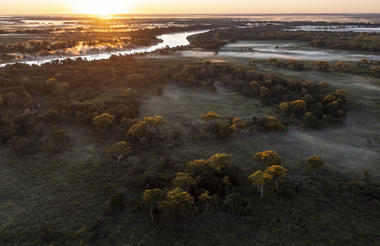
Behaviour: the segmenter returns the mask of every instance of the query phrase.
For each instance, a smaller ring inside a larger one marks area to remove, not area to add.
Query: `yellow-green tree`
[[[48,78],[50,79],[46,80],[46,85],[51,88],[52,88],[56,87],[59,83],[59,81],[54,78]]]
[[[220,116],[216,113],[212,111],[209,111],[209,112],[201,116],[200,115],[200,119],[206,120],[210,126],[212,120],[215,120],[219,118]]]
[[[313,171],[314,176],[316,173],[324,164],[323,159],[322,161],[321,157],[316,156],[312,156],[307,159],[307,162],[309,166]]]
[[[186,170],[190,171],[192,174],[197,175],[197,176],[202,174],[207,173],[211,170],[211,166],[210,168],[208,161],[203,159],[201,159],[197,160],[191,161],[186,164]]]
[[[186,217],[192,215],[194,207],[194,198],[186,191],[182,190],[182,189],[177,187],[176,189],[170,190],[167,194],[165,199],[160,202],[159,203],[159,208],[163,213],[165,215],[169,217],[177,218]]]
[[[143,197],[143,201],[148,205],[150,211],[150,215],[153,222],[154,219],[154,213],[153,211],[159,207],[159,203],[163,200],[164,200],[166,195],[164,191],[158,188],[154,188],[156,189],[149,189],[145,190]]]
[[[159,135],[160,131],[160,126],[165,124],[168,122],[161,116],[155,116],[153,120],[153,124],[154,124],[156,128],[156,131]]]
[[[216,201],[217,197],[216,195],[212,196],[210,195],[209,191],[206,190],[198,197],[199,203],[204,210],[204,214],[207,214],[210,207],[212,203]]]
[[[232,124],[233,125],[234,125],[238,128],[245,128],[246,126],[244,122],[239,118],[235,117],[234,119],[233,117]]]
[[[117,161],[117,164],[119,164],[121,160],[124,156],[126,156],[131,153],[132,150],[129,144],[125,141],[121,141],[116,143],[106,150],[106,153],[108,153],[115,157]]]
[[[54,92],[58,94],[63,93],[69,89],[70,87],[69,83],[65,82],[62,82],[54,86]]]
[[[262,199],[264,195],[264,185],[272,181],[273,177],[268,173],[264,171],[264,173],[262,170],[258,170],[252,174],[247,178],[253,183],[251,184],[259,188],[261,196],[260,195],[261,199]]]
[[[281,113],[285,114],[289,112],[290,106],[288,102],[283,102],[279,104],[279,108],[281,112]]]
[[[95,127],[103,132],[110,126],[113,124],[115,117],[114,115],[108,113],[104,113],[100,115],[93,118],[92,121],[92,122]]]
[[[277,193],[278,191],[278,183],[285,175],[288,170],[282,166],[280,165],[273,165],[269,167],[264,171],[268,173],[272,176],[275,186]]]
[[[315,67],[317,70],[324,71],[328,71],[330,68],[330,64],[328,62],[324,61],[318,61],[315,63]]]
[[[225,167],[230,164],[231,158],[231,156],[227,154],[223,153],[218,153],[210,157],[207,161],[210,166],[214,168],[215,171],[219,172]]]
[[[184,172],[178,172],[177,174],[176,172],[176,177],[172,180],[172,184],[178,187],[182,188],[186,190],[190,190],[192,186],[193,187],[196,183],[196,181],[192,176],[191,178],[190,173]]]
[[[271,131],[285,131],[286,129],[285,125],[276,117],[272,116],[267,116],[266,119],[265,129]]]
[[[291,102],[290,103],[290,109],[297,115],[304,115],[305,112],[307,107],[307,103],[303,100],[296,100]]]
[[[128,131],[127,135],[134,140],[138,140],[139,142],[143,142],[147,141],[146,123],[143,121],[138,121],[138,122],[131,126]]]
[[[126,88],[128,89],[123,90],[122,94],[125,96],[128,96],[131,92],[132,91],[131,88]]]
[[[279,154],[272,150],[269,151],[259,152],[253,157],[253,160],[265,165],[280,165],[282,162],[282,158]]]

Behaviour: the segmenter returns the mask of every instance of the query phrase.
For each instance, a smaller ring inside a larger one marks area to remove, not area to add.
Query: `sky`
[[[255,13],[259,14],[270,13],[380,13],[380,0],[279,0],[0,0],[0,15],[27,14],[115,14],[119,13],[164,14],[212,14],[221,13],[225,14],[240,13]]]

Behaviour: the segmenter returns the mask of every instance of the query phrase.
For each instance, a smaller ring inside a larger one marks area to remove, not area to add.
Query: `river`
[[[209,30],[203,30],[199,31],[195,31],[176,33],[159,35],[157,38],[163,41],[153,46],[141,47],[119,51],[101,53],[77,56],[51,57],[44,59],[40,59],[25,61],[17,62],[19,63],[31,65],[40,65],[54,61],[58,60],[60,61],[68,59],[73,59],[73,60],[81,58],[88,61],[95,60],[109,59],[112,55],[128,55],[140,53],[148,53],[152,52],[169,47],[170,48],[178,47],[182,46],[186,46],[190,44],[187,38],[192,35],[203,33]],[[16,63],[4,63],[0,65],[1,68],[7,65],[11,65]]]

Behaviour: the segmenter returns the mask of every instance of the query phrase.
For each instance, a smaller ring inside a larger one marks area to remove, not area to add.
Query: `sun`
[[[129,13],[131,10],[132,5],[131,1],[125,0],[82,0],[78,1],[79,0],[75,1],[75,9],[77,13],[84,14],[88,14],[106,16],[116,14]]]

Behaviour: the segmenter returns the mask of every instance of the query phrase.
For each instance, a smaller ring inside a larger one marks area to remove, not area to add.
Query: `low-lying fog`
[[[380,60],[380,53],[351,51],[315,48],[310,46],[306,43],[286,41],[242,41],[228,44],[222,48],[218,54],[218,56],[227,57],[238,57],[262,59],[274,58],[283,59],[292,59],[316,61],[318,60],[329,61],[358,61],[363,58],[374,60]],[[210,52],[200,51],[185,51],[181,53],[184,56],[203,57],[211,54]]]
[[[320,81],[325,81],[336,87],[345,89],[352,103],[352,110],[348,115],[344,126],[330,127],[320,130],[315,130],[292,127],[285,133],[278,132],[268,133],[264,132],[252,133],[247,130],[241,131],[226,140],[219,140],[215,137],[207,138],[196,143],[186,143],[178,148],[178,155],[182,156],[185,160],[193,158],[203,158],[217,152],[224,152],[232,154],[236,162],[243,166],[251,165],[251,155],[256,152],[273,149],[280,153],[286,160],[286,165],[292,169],[303,168],[301,161],[312,155],[321,156],[326,162],[326,167],[354,176],[360,176],[365,169],[373,176],[380,177],[380,170],[379,166],[380,160],[380,84],[379,80],[355,76],[330,73],[306,72],[283,72],[289,75]],[[275,107],[263,107],[258,100],[242,96],[225,88],[218,86],[215,93],[200,89],[179,88],[174,86],[166,86],[162,96],[151,96],[145,99],[141,111],[143,116],[158,114],[163,115],[169,122],[167,127],[172,131],[176,129],[191,135],[191,130],[202,128],[207,125],[199,119],[200,115],[210,110],[217,112],[222,116],[234,116],[244,118],[266,114],[273,115],[277,113]]]

